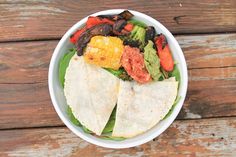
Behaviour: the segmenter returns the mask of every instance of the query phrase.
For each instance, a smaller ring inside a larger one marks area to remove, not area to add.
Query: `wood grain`
[[[127,149],[109,149],[96,146],[88,143],[77,137],[70,131],[66,128],[62,127],[52,128],[30,129],[12,130],[0,131],[0,154],[4,155],[15,156],[64,156],[72,157],[75,156],[91,156],[95,157],[104,156],[112,156],[121,157],[125,156],[129,157],[144,156],[197,156],[222,156],[233,157],[236,152],[236,118],[230,118],[210,119],[202,120],[198,120],[176,121],[162,134],[154,140],[140,146]]]
[[[100,0],[95,2],[93,1],[81,1],[79,2],[75,0],[61,1],[57,1],[51,0],[47,1],[43,0],[35,1],[27,1],[23,0],[13,1],[3,0],[0,4],[0,41],[11,41],[43,39],[58,39],[74,24],[82,18],[92,13],[102,10],[120,8],[126,8],[136,10],[147,14],[158,20],[162,23],[172,32],[176,34],[189,33],[200,33],[223,32],[236,32],[236,1],[232,0],[198,0],[196,1],[178,0],[154,1],[156,0],[145,1],[147,0],[134,1],[122,0],[118,1],[110,0],[106,1]]]
[[[34,42],[20,42],[4,43],[0,43],[0,83],[30,83],[43,82],[47,81],[48,66],[50,61],[51,56],[56,45],[58,41],[36,41]],[[176,36],[176,37],[182,48],[184,52],[189,69],[203,68],[210,67],[219,67],[236,66],[236,34],[220,34],[216,35],[206,35]]]
[[[187,97],[184,106],[179,115],[177,119],[187,119],[204,118],[215,117],[232,116],[236,116],[236,99],[235,95],[236,91],[236,67],[228,67],[226,68],[217,68],[199,69],[195,69],[189,70],[189,84]],[[50,100],[48,91],[47,82],[42,83],[24,84],[0,84],[0,129],[13,128],[33,127],[46,126],[54,126],[63,125],[56,114],[54,110]]]
[[[236,34],[216,34],[212,35],[202,35],[180,36],[176,36],[176,38],[180,45],[184,53],[187,63],[189,69],[203,68],[210,67],[221,67],[236,66]]]
[[[27,42],[1,43],[0,46],[0,83],[29,83],[46,82],[47,80],[48,70],[50,59],[54,49],[56,46],[57,42],[53,41],[42,41],[38,42]]]
[[[48,90],[47,83],[25,84],[0,84],[0,121],[0,129],[12,128],[33,127],[48,126],[52,126],[63,125],[56,113],[51,103]]]

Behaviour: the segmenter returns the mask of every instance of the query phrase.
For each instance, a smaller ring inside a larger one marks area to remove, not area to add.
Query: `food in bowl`
[[[170,115],[179,99],[178,94],[178,87],[180,83],[180,73],[177,64],[174,60],[165,35],[161,34],[157,34],[155,28],[133,18],[133,14],[127,10],[117,14],[92,16],[88,17],[86,24],[71,35],[70,42],[74,44],[74,48],[69,50],[60,61],[59,68],[59,79],[63,87],[68,107],[68,114],[72,123],[82,128],[84,132],[102,138],[113,140],[124,140],[144,133],[152,128],[161,121]]]

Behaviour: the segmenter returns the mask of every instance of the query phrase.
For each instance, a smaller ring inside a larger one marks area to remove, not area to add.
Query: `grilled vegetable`
[[[98,15],[97,17],[110,19],[111,20],[116,21],[122,19],[128,20],[133,17],[133,14],[127,10],[125,10],[119,14],[107,15]]]
[[[110,25],[114,24],[114,22],[106,18],[103,18],[90,16],[89,18],[88,16],[88,19],[86,23],[86,28],[90,28],[96,25],[105,23],[112,24]]]
[[[140,47],[142,50],[145,45],[145,36],[146,32],[144,28],[141,27],[136,25],[137,26],[134,26],[133,30],[132,30],[130,35],[131,39],[136,41],[140,42]]]
[[[112,26],[109,24],[98,24],[100,25],[96,25],[87,30],[81,34],[76,44],[77,46],[77,52],[78,56],[84,55],[83,54],[83,50],[87,45],[87,44],[93,36],[99,35],[103,35],[106,36],[112,34]]]
[[[155,28],[153,26],[149,26],[146,28],[146,32],[145,41],[147,44],[148,40],[154,41],[155,33],[156,35]]]
[[[70,41],[70,43],[71,41],[74,45],[76,42],[79,38],[81,34],[85,31],[86,31],[86,27],[82,27],[84,28],[77,30],[72,36],[71,34]]]
[[[124,51],[122,55],[121,63],[124,68],[131,77],[136,81],[140,83],[146,83],[151,81],[151,77],[147,70],[146,69],[144,64],[144,60],[143,55],[138,48],[134,48],[129,46],[125,46]]]
[[[135,47],[139,48],[141,44],[140,43],[140,42],[128,39],[124,39],[123,45],[124,44],[125,45],[129,45],[131,47]]]
[[[116,70],[120,68],[121,64],[120,65],[120,60],[122,55],[123,49],[124,48],[122,40],[116,37],[94,36],[96,37],[93,37],[87,46],[87,47],[85,51],[84,58],[87,63],[94,64],[105,68],[109,68],[114,69]]]
[[[158,36],[155,42],[156,46],[158,51],[157,52],[160,59],[160,62],[163,69],[168,72],[172,71],[174,67],[174,63],[169,47],[167,43],[164,35],[162,34]]]
[[[119,15],[126,20],[127,20],[131,19],[134,15],[130,12],[127,10],[124,11],[119,14]]]
[[[127,21],[122,19],[117,21],[116,21],[113,26],[113,33],[116,35],[127,35],[129,32],[124,29],[124,28],[127,23]]]
[[[126,30],[130,32],[133,30],[134,25],[130,23],[127,23],[124,28]]]

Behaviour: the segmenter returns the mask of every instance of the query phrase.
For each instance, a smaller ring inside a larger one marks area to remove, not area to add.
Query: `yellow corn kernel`
[[[97,36],[93,36],[95,37],[92,37],[86,48],[84,55],[84,58],[87,63],[94,64],[103,67],[107,68],[111,68],[117,70],[121,65],[120,61],[123,51],[124,48],[123,43],[121,39],[116,37]]]

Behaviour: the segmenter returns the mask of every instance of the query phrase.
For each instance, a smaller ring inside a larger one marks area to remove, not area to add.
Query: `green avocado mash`
[[[156,53],[156,51],[153,47],[154,44],[153,43],[151,40],[148,40],[148,44],[144,47],[144,62],[147,69],[149,73],[153,79],[153,80],[157,81],[161,76],[160,67],[160,62],[158,57]]]

